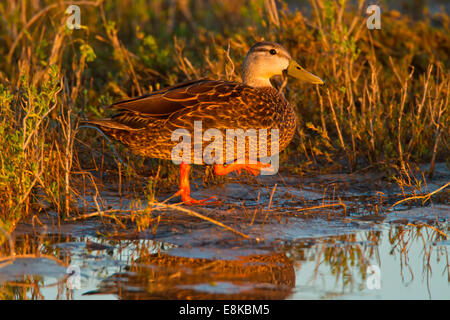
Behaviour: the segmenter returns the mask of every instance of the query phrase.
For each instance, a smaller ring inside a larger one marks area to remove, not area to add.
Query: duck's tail
[[[135,131],[139,129],[137,129],[116,121],[110,118],[104,118],[106,119],[92,120],[86,120],[82,121],[82,124],[85,124],[94,125],[101,128],[102,129],[113,129],[129,131]]]

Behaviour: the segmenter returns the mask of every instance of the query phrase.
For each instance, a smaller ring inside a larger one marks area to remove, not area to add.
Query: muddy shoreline
[[[13,235],[16,253],[26,249],[39,258],[21,258],[0,269],[1,291],[18,290],[28,298],[109,299],[293,299],[404,298],[404,292],[408,290],[408,280],[402,280],[407,272],[413,275],[414,290],[405,297],[430,299],[449,297],[448,238],[450,207],[448,203],[430,202],[423,205],[417,202],[408,202],[389,209],[401,196],[401,189],[390,186],[382,187],[382,182],[369,175],[347,175],[333,174],[300,179],[290,176],[260,177],[256,179],[234,176],[224,185],[193,190],[193,196],[199,198],[219,194],[223,203],[219,206],[185,207],[248,235],[247,239],[211,223],[172,209],[152,210],[151,221],[145,230],[138,231],[134,222],[127,219],[120,220],[122,225],[107,217],[95,217],[58,224],[57,216],[51,213],[32,218],[18,225]],[[381,266],[381,289],[371,290],[367,288],[367,268],[372,265]],[[434,180],[426,186],[431,192],[447,181],[449,174],[445,166],[440,165]],[[113,193],[104,193],[103,198],[110,208],[125,207],[130,204]],[[67,287],[72,277],[66,273],[68,265],[79,267],[80,288],[71,290]],[[423,277],[424,272],[433,275]],[[383,265],[394,265],[386,269]]]

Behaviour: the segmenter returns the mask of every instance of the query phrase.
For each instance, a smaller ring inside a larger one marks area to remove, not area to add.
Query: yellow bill
[[[288,67],[287,72],[288,75],[300,80],[315,84],[324,84],[324,81],[318,77],[311,73],[306,70],[302,67],[295,61],[291,59]]]

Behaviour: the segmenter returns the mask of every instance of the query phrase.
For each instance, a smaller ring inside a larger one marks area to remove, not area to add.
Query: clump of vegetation
[[[79,120],[104,116],[106,111],[101,107],[118,100],[138,95],[189,79],[205,77],[240,81],[240,67],[244,56],[254,41],[269,40],[282,43],[300,63],[326,81],[326,86],[318,87],[290,82],[284,93],[294,105],[299,117],[298,136],[283,154],[284,166],[294,170],[305,167],[351,171],[370,166],[379,168],[389,166],[403,170],[409,164],[431,163],[430,175],[437,161],[449,161],[449,140],[450,43],[449,16],[443,13],[435,15],[428,14],[418,21],[394,11],[383,9],[381,30],[369,30],[366,25],[365,0],[354,6],[344,1],[310,0],[306,6],[308,14],[293,8],[297,1],[289,4],[272,1],[166,1],[162,0],[86,1],[79,2],[81,29],[67,29],[67,3],[53,0],[29,1],[10,0],[7,5],[1,3],[0,64],[0,228],[9,233],[21,218],[39,209],[51,207],[61,216],[68,216],[76,209],[75,200],[83,201],[90,189],[98,209],[103,205],[97,196],[99,187],[109,184],[118,185],[120,194],[138,192],[152,199],[158,190],[177,181],[176,171],[170,163],[144,159],[130,154],[120,145],[115,145],[126,165],[122,165],[109,150],[109,143],[94,129],[78,129]],[[154,177],[148,186],[142,176]]]
[[[0,191],[0,227],[7,230],[11,230],[24,213],[29,213],[33,203],[37,198],[36,187],[40,185],[55,197],[53,203],[59,203],[57,186],[58,176],[50,177],[48,170],[51,160],[53,148],[47,138],[49,133],[52,129],[49,120],[49,115],[57,107],[57,97],[61,90],[61,85],[56,68],[52,67],[49,70],[49,78],[41,83],[39,87],[30,83],[28,75],[22,75],[19,80],[19,86],[16,92],[12,92],[0,84]]]

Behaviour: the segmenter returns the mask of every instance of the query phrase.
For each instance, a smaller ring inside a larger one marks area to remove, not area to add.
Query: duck
[[[281,92],[272,85],[271,79],[276,76],[289,76],[313,84],[325,84],[322,79],[306,70],[293,59],[286,48],[278,43],[265,41],[255,43],[249,50],[242,64],[242,82],[206,79],[191,80],[137,97],[117,102],[107,107],[115,112],[110,118],[88,120],[89,124],[97,126],[109,137],[119,141],[129,148],[131,152],[145,157],[169,160],[180,165],[180,176],[179,189],[175,196],[181,196],[182,203],[190,205],[199,205],[214,202],[215,196],[205,199],[198,200],[191,197],[190,192],[189,174],[192,164],[214,165],[214,174],[225,175],[235,171],[239,173],[244,170],[256,176],[271,164],[250,158],[250,147],[255,147],[255,140],[249,139],[245,140],[245,148],[233,147],[227,149],[222,139],[217,138],[219,133],[226,135],[233,131],[246,132],[251,129],[260,133],[270,131],[270,138],[266,136],[266,141],[273,142],[272,137],[276,137],[277,148],[266,147],[266,153],[268,157],[276,156],[289,145],[295,133],[297,121],[294,109]],[[208,147],[205,142],[206,134],[212,132],[216,134],[211,141],[217,143],[222,142],[223,147],[215,148],[208,159],[202,156]],[[256,145],[257,151],[261,151],[261,142]],[[195,137],[195,133],[203,135],[199,139]],[[179,137],[184,141],[183,148]]]

